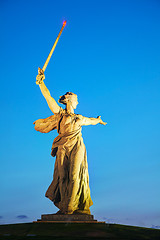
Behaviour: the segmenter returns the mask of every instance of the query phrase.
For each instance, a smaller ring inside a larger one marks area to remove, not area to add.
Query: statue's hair
[[[70,101],[72,97],[73,96],[77,96],[77,95],[71,92],[65,92],[67,93],[61,96],[60,97],[58,101],[58,102],[63,104],[66,105],[68,101]]]

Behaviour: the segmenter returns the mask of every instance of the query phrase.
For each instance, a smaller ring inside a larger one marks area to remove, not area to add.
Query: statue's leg
[[[68,200],[68,204],[67,209],[68,213],[73,213],[76,209],[77,211],[78,207],[80,199],[80,192],[82,181],[81,182],[82,177],[81,174],[83,174],[81,170],[82,165],[84,161],[85,148],[84,144],[81,144],[81,142],[77,142],[77,143],[72,150],[70,154],[69,163],[70,161],[69,179],[70,183],[69,185],[69,189],[68,196],[69,196]]]
[[[62,147],[63,148],[59,148],[56,155],[57,159],[58,169],[59,181],[59,185],[61,200],[60,204],[59,204],[61,212],[62,212],[66,211],[64,210],[66,205],[66,195],[65,197],[66,191],[66,167],[65,167],[67,159],[66,152],[64,148]]]

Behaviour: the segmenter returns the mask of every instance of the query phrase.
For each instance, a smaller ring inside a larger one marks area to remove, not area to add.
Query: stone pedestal
[[[41,219],[38,219],[37,222],[49,222],[62,223],[67,222],[67,223],[71,222],[76,223],[96,223],[97,221],[98,220],[94,220],[94,216],[93,215],[81,214],[63,214],[65,215],[57,214],[44,214],[46,215],[41,215]]]

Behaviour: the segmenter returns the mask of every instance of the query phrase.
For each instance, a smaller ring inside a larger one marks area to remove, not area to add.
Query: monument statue
[[[60,97],[58,102],[63,104],[67,107],[65,109],[61,108],[51,96],[49,91],[45,85],[43,81],[45,77],[43,73],[39,73],[36,78],[42,93],[45,98],[47,102],[49,107],[54,114],[54,115],[45,119],[40,119],[34,122],[36,130],[43,133],[47,133],[56,128],[59,135],[55,138],[52,146],[52,150],[51,155],[56,157],[53,180],[47,191],[45,196],[49,198],[60,210],[60,213],[70,214],[75,213],[83,213],[90,214],[90,210],[89,207],[93,204],[90,195],[88,168],[86,152],[85,146],[83,142],[81,131],[81,127],[85,125],[95,125],[99,123],[105,125],[105,123],[101,120],[100,116],[96,118],[90,118],[74,113],[74,109],[76,109],[78,102],[76,94],[69,92]]]
[[[45,85],[43,80],[45,79],[44,72],[46,65],[41,69],[39,68],[37,77],[36,78],[36,82],[39,86],[42,93],[47,102],[50,110],[55,114],[45,119],[40,119],[34,122],[35,126],[35,130],[39,131],[43,133],[47,133],[57,128],[58,135],[53,142],[51,154],[54,158],[56,156],[53,179],[45,195],[47,197],[53,202],[55,206],[59,208],[58,214],[90,214],[90,210],[89,208],[93,203],[91,199],[90,192],[89,183],[88,166],[87,162],[86,149],[83,140],[81,132],[81,127],[85,125],[95,125],[99,123],[105,125],[100,116],[96,118],[90,118],[74,113],[74,109],[76,109],[78,102],[76,93],[68,92],[61,96],[58,102],[65,105],[65,109],[59,106],[55,100],[51,96],[49,91]]]

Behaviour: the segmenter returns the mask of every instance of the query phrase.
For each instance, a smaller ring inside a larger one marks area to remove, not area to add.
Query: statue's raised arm
[[[36,78],[36,84],[38,84],[43,95],[46,100],[49,107],[53,113],[59,113],[60,109],[59,105],[57,103],[54,98],[52,98],[50,93],[46,86],[45,85],[43,81],[45,79],[45,75],[44,74],[41,70],[42,69],[39,69],[39,73]]]

